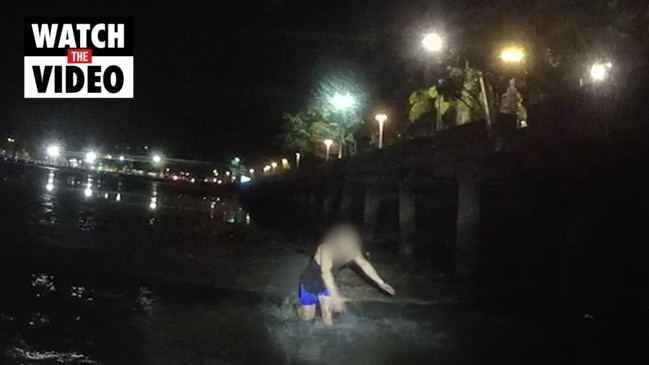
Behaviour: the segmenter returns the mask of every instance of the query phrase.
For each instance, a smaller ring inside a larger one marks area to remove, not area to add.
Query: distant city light
[[[234,160],[235,163],[238,163],[242,160],[238,157],[235,157]]]
[[[92,191],[92,184],[89,182],[87,185],[85,190],[84,191],[84,196],[87,198],[91,197],[93,192]]]
[[[281,161],[282,165],[282,168],[285,169],[289,169],[290,167],[288,159],[284,158],[283,157]]]
[[[437,33],[427,33],[423,38],[421,42],[422,45],[425,50],[431,52],[440,52],[443,47],[443,40],[441,36]]]
[[[278,163],[276,162],[271,162],[271,164],[270,165],[273,170],[277,168],[278,167]]]
[[[118,193],[116,196],[115,200],[118,202],[122,201],[121,200],[121,193]]]
[[[269,165],[265,165],[263,169],[263,172],[268,172],[273,168]]]
[[[590,71],[590,76],[593,82],[600,82],[605,80],[608,78],[610,69],[612,68],[612,64],[610,63],[596,63],[591,66]]]
[[[339,110],[344,110],[352,108],[356,105],[356,99],[352,95],[348,93],[344,94],[336,93],[330,98],[330,102],[333,107]]]
[[[61,153],[61,149],[60,146],[56,145],[51,145],[46,148],[46,150],[47,156],[51,158],[57,158],[59,157]]]
[[[119,161],[124,161],[125,159],[126,158],[122,155],[119,156]]]
[[[152,160],[154,164],[160,164],[162,161],[162,157],[159,155],[157,154],[152,156]]]
[[[241,176],[240,177],[240,183],[245,184],[245,183],[249,183],[252,179],[250,177],[243,175]]]
[[[519,47],[507,47],[501,51],[500,55],[500,59],[505,63],[520,63],[524,61],[525,57],[525,52],[523,48]]]
[[[92,151],[90,151],[85,154],[85,158],[84,161],[89,164],[93,164],[96,160],[97,159],[97,155],[96,152]]]
[[[230,171],[226,171],[225,174],[226,176],[230,176],[231,174],[231,172]]]
[[[255,171],[255,169],[251,168],[250,170],[249,168],[249,173],[252,175],[254,175]]]
[[[11,143],[15,143],[15,139],[11,138],[7,138],[7,142]]]
[[[388,116],[384,113],[380,113],[375,116],[375,118],[379,124],[379,149],[383,149],[383,142],[384,122],[388,120]]]
[[[327,139],[323,141],[323,142],[326,148],[326,159],[328,162],[330,155],[330,151],[331,147],[333,144],[334,143],[333,140],[329,139]]]

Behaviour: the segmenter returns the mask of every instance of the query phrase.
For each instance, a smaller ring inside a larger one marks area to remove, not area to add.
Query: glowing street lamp
[[[251,176],[254,175],[255,171],[256,170],[252,168],[248,170],[250,171],[249,172]]]
[[[344,94],[336,93],[330,97],[329,101],[334,108],[338,110],[347,110],[352,108],[357,104],[356,100],[352,94],[348,93]]]
[[[329,139],[327,139],[323,141],[323,142],[326,148],[326,161],[329,161],[330,151],[331,147],[333,144],[333,140]]]
[[[506,48],[501,51],[500,56],[501,61],[507,64],[518,64],[522,63],[525,59],[525,50],[521,47],[516,46],[512,46]]]
[[[383,149],[383,142],[384,122],[388,120],[388,116],[386,114],[380,113],[382,114],[378,114],[374,117],[379,124],[379,149]]]
[[[152,156],[152,162],[157,165],[161,163],[162,161],[162,157],[158,154],[156,154]]]
[[[422,39],[421,44],[425,50],[432,53],[436,53],[441,51],[444,45],[443,38],[437,33],[432,32],[425,35]]]
[[[126,158],[122,155],[119,156],[119,161],[123,162],[125,159]]]
[[[7,138],[7,142],[11,143],[15,143],[15,139],[13,138]]]
[[[97,156],[96,152],[92,151],[90,151],[85,154],[85,158],[84,161],[88,164],[94,164],[97,158]]]
[[[55,159],[59,157],[61,153],[61,147],[57,145],[51,145],[46,148],[46,150],[47,156],[52,159]]]
[[[278,167],[278,163],[277,162],[273,162],[270,164],[272,169],[274,170]]]
[[[592,82],[600,82],[604,81],[608,78],[610,69],[612,68],[612,64],[610,63],[594,63],[591,67],[589,72]]]
[[[300,166],[301,154],[300,152],[296,152],[295,154],[296,158],[296,169],[299,169]]]

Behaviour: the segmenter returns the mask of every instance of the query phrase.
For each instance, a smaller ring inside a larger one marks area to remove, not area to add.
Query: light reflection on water
[[[196,212],[207,212],[207,218],[211,220],[219,219],[228,224],[251,224],[251,215],[241,207],[236,200],[228,199],[221,196],[194,196],[184,192],[178,193],[170,191],[163,181],[149,181],[147,190],[148,194],[142,194],[142,190],[127,189],[123,191],[123,182],[114,176],[87,175],[82,179],[72,176],[65,176],[65,172],[48,171],[45,177],[45,191],[40,200],[41,214],[39,221],[43,223],[56,224],[57,209],[58,201],[72,192],[78,193],[87,204],[78,212],[78,227],[83,231],[93,230],[96,222],[95,215],[101,213],[96,210],[108,204],[119,204],[126,209],[137,209],[138,206],[149,214],[181,214],[179,211]],[[153,225],[158,221],[155,216],[148,216],[146,225]]]
[[[30,177],[29,185],[20,185],[23,181],[16,178],[13,189],[21,194],[12,196],[13,190],[0,197],[0,203],[20,207],[14,215],[26,223],[15,229],[27,231],[36,253],[45,257],[51,252],[64,252],[66,247],[73,248],[74,255],[84,258],[87,251],[93,258],[64,269],[37,266],[20,269],[20,280],[8,279],[1,284],[11,283],[13,296],[0,301],[0,340],[11,339],[11,343],[0,345],[0,364],[7,355],[12,363],[65,364],[94,364],[104,360],[93,351],[93,343],[104,344],[108,333],[119,342],[125,336],[137,340],[136,326],[155,320],[167,311],[164,294],[168,289],[161,290],[156,282],[114,280],[110,278],[94,279],[95,270],[103,272],[102,265],[93,266],[96,260],[102,264],[102,249],[114,250],[116,254],[139,251],[143,258],[158,247],[177,253],[199,255],[204,246],[225,244],[220,235],[235,240],[230,233],[239,231],[226,226],[222,220],[229,224],[250,224],[251,217],[235,200],[212,191],[178,191],[163,182],[124,179],[122,184],[118,177],[98,174],[73,176],[62,170],[40,170]],[[138,363],[126,360],[105,363]],[[194,245],[195,252],[185,248]],[[38,246],[47,247],[42,252]],[[157,207],[151,209],[152,201]],[[63,335],[60,328],[67,329]]]

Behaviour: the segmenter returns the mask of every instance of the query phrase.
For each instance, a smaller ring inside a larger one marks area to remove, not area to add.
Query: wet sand
[[[387,298],[348,268],[339,277],[343,293],[350,299],[348,312],[340,316],[331,329],[315,321],[307,324],[294,318],[298,276],[316,243],[285,236],[266,226],[259,226],[230,196],[177,194],[159,183],[146,182],[147,189],[126,189],[113,178],[93,175],[89,197],[86,176],[78,184],[63,173],[36,168],[10,168],[1,167],[0,204],[3,208],[0,224],[4,237],[0,254],[0,364],[382,364],[577,363],[600,358],[601,352],[591,347],[599,340],[588,337],[588,327],[576,338],[575,331],[551,325],[547,318],[518,314],[514,310],[482,306],[422,262],[403,261],[388,252],[376,250],[371,257],[385,280],[395,285],[399,295]],[[155,210],[150,205],[152,196],[158,197]]]

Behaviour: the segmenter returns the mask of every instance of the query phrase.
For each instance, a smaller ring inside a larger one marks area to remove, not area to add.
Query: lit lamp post
[[[500,58],[504,63],[509,64],[518,64],[522,63],[525,59],[525,52],[522,47],[514,46],[510,46],[512,47],[507,47],[502,50],[500,54]]]
[[[355,97],[349,93],[342,94],[340,93],[335,93],[329,100],[330,103],[335,109],[343,114],[344,122],[346,125],[348,122],[348,112],[354,108],[358,103]],[[338,152],[338,159],[342,158],[342,154],[344,141],[345,137],[344,135],[338,136],[340,145]]]
[[[383,145],[384,125],[385,121],[387,121],[388,117],[386,114],[380,113],[382,114],[378,114],[374,117],[379,124],[379,149],[383,149]]]
[[[96,152],[92,151],[90,151],[85,154],[84,162],[85,161],[88,165],[92,165],[96,162],[97,156]]]
[[[443,39],[438,33],[431,32],[426,34],[422,39],[421,43],[424,49],[429,52],[440,52],[442,49],[444,44]]]
[[[609,76],[610,69],[612,68],[612,63],[608,62],[609,63],[594,63],[591,67],[589,71],[590,77],[592,81],[597,83],[605,81]]]
[[[518,91],[516,85],[516,79],[514,76],[509,82],[506,94],[506,100],[508,105],[501,105],[501,110],[516,117],[516,125],[519,127],[518,113],[520,100]],[[525,62],[526,54],[524,48],[517,46],[510,46],[503,49],[500,53],[500,59],[505,65],[512,66],[518,66]]]
[[[432,54],[437,54],[441,52],[444,46],[444,41],[441,35],[435,32],[431,32],[424,35],[421,41],[421,44],[424,50]],[[442,117],[441,108],[443,100],[441,93],[438,93],[438,96],[436,100],[436,121],[435,130],[440,130],[442,123]],[[427,71],[427,82],[429,76]]]
[[[46,152],[47,156],[51,163],[56,162],[60,156],[61,154],[61,147],[58,145],[51,145],[46,148]]]
[[[329,161],[330,151],[331,147],[333,144],[333,140],[329,139],[327,139],[322,142],[324,143],[326,150],[326,161]]]
[[[154,165],[160,167],[160,174],[159,172],[160,177],[164,177],[164,172],[162,164],[162,156],[158,155],[160,154],[156,154],[151,157]]]

